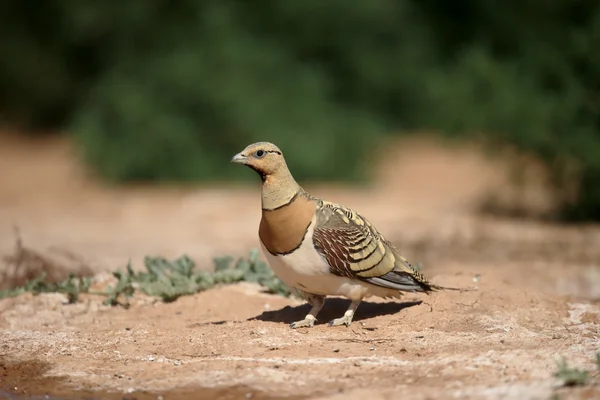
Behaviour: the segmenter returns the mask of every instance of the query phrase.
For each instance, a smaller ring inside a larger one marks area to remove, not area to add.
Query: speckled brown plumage
[[[383,237],[369,221],[351,209],[321,200],[316,210],[317,220],[314,228],[313,239],[315,248],[328,262],[331,273],[341,276],[360,279],[379,286],[408,291],[429,291],[435,288],[419,272],[415,270],[390,242]]]

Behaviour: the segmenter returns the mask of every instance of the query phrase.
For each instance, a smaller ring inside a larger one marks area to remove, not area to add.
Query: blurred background
[[[231,156],[253,141],[268,140],[280,145],[297,180],[322,190],[316,194],[353,206],[406,242],[439,229],[440,218],[456,220],[467,203],[470,215],[484,211],[513,216],[522,221],[531,216],[592,223],[600,218],[600,3],[588,0],[574,2],[463,0],[279,1],[207,0],[100,2],[65,0],[4,0],[0,5],[0,164],[2,249],[11,249],[16,224],[27,242],[66,246],[115,265],[147,252],[203,254],[243,251],[257,244],[255,236],[259,215],[258,178],[249,170],[228,164]],[[224,186],[225,182],[245,180],[249,183]],[[506,193],[513,193],[509,202],[501,200]]]

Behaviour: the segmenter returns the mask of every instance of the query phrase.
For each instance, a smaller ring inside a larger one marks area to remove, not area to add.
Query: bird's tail
[[[432,291],[443,290],[447,290],[464,292],[471,291],[476,291],[479,289],[475,287],[467,288],[462,288],[446,287],[438,285],[430,284],[429,283],[429,287],[430,287]]]

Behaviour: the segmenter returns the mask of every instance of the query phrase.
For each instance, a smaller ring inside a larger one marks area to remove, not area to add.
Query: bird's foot
[[[304,327],[309,327],[307,328],[313,327],[316,320],[316,318],[315,317],[311,315],[307,315],[305,319],[291,323],[290,326],[293,329]]]
[[[349,307],[342,317],[335,319],[331,320],[328,325],[331,327],[334,326],[343,325],[350,326],[353,319],[354,314],[361,301],[360,299],[358,300],[352,300],[352,301]]]
[[[345,326],[349,327],[352,321],[353,317],[353,315],[343,315],[345,316],[335,319],[331,320],[328,324],[330,327],[342,325],[347,325]]]

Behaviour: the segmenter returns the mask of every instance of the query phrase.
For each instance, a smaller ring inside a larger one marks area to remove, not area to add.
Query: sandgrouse
[[[364,297],[370,295],[382,297],[400,297],[402,292],[426,292],[444,288],[430,283],[408,263],[398,250],[363,217],[349,208],[314,197],[301,188],[290,173],[280,149],[270,142],[259,142],[250,145],[232,158],[232,162],[248,166],[260,175],[262,182],[261,198],[262,202],[262,216],[259,227],[260,243],[268,263],[274,272],[284,283],[306,299],[312,308],[303,320],[291,323],[291,328],[312,327],[327,295],[341,295],[351,300],[351,304],[343,316],[329,322],[330,326],[351,324],[355,311]]]

